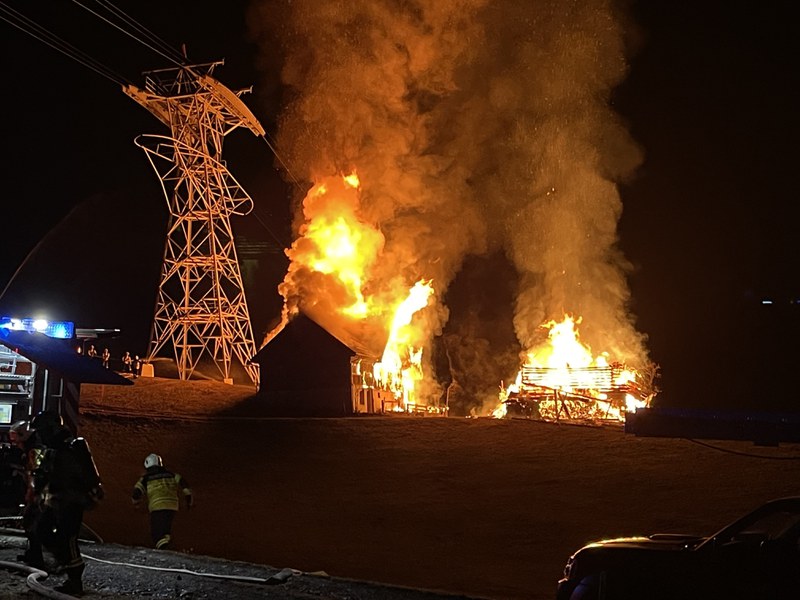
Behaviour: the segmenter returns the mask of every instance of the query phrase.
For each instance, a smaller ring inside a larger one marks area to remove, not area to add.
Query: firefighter
[[[87,443],[83,438],[74,438],[58,413],[46,411],[38,414],[30,423],[37,442],[33,445],[32,480],[34,495],[33,501],[37,510],[34,532],[39,552],[38,556],[28,556],[35,562],[42,562],[41,546],[50,551],[68,579],[55,590],[68,594],[83,594],[82,575],[85,567],[78,544],[78,538],[85,510],[94,506],[104,495],[101,481]],[[37,549],[29,547],[29,552]]]
[[[11,425],[8,434],[9,443],[0,446],[0,516],[20,516],[20,507],[24,504],[27,484],[27,476],[25,443],[29,435],[27,421],[20,421]]]
[[[35,533],[35,528],[38,518],[39,511],[38,504],[34,501],[35,495],[32,479],[32,474],[35,457],[34,447],[37,443],[29,422],[24,420],[14,423],[11,427],[9,433],[10,440],[20,453],[19,462],[24,480],[24,490],[22,498],[22,524],[27,540],[27,547],[25,553],[17,556],[18,560],[36,568],[44,568],[41,545]]]
[[[171,472],[164,467],[162,457],[152,452],[144,460],[145,473],[135,484],[132,494],[132,501],[135,507],[141,506],[146,498],[150,519],[150,530],[153,546],[158,549],[168,549],[171,542],[171,531],[173,520],[180,506],[180,493],[182,492],[188,509],[193,508],[193,498],[192,491],[187,482],[181,475]]]

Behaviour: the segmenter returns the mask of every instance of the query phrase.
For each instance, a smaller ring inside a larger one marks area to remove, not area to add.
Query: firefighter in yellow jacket
[[[153,544],[158,549],[168,549],[171,541],[171,530],[174,517],[180,506],[180,493],[184,496],[187,508],[191,509],[193,505],[192,491],[183,477],[166,469],[163,465],[162,457],[157,454],[152,453],[145,458],[144,465],[146,472],[135,484],[132,495],[133,506],[140,506],[146,498],[150,519],[150,527]]]

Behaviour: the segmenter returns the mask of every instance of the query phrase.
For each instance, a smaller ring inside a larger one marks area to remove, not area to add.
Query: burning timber
[[[385,370],[380,360],[357,355],[351,358],[351,385],[352,407],[354,414],[395,414],[402,413],[422,416],[426,415],[447,416],[447,406],[422,402],[414,394],[413,378],[405,371],[391,369]]]
[[[501,403],[492,415],[499,418],[526,418],[553,421],[569,420],[580,421],[623,421],[625,413],[649,406],[655,393],[652,383],[653,376],[646,377],[630,367],[617,363],[608,365],[577,368],[552,368],[526,365],[521,369],[516,382],[507,388],[502,388],[500,396]]]

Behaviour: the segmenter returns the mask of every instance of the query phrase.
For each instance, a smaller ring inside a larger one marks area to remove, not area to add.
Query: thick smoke
[[[617,225],[622,208],[616,185],[638,165],[641,154],[610,105],[611,92],[623,79],[627,71],[622,22],[613,2],[602,0],[298,0],[278,2],[264,0],[253,11],[255,30],[267,41],[263,50],[274,55],[276,38],[283,53],[282,77],[288,93],[277,131],[278,150],[293,179],[311,182],[357,168],[363,187],[361,216],[381,231],[387,240],[372,277],[372,293],[381,293],[383,283],[403,278],[409,285],[421,277],[433,279],[441,309],[427,323],[430,337],[440,334],[448,315],[441,297],[468,256],[503,252],[518,274],[512,323],[521,349],[530,349],[543,340],[542,322],[569,314],[582,317],[581,338],[595,351],[632,364],[647,362],[643,336],[635,330],[628,310],[627,263],[617,248]],[[486,342],[461,340],[474,364]]]
[[[627,310],[629,293],[625,277],[627,264],[617,248],[617,225],[622,208],[616,184],[640,163],[640,153],[610,106],[611,90],[623,80],[627,69],[622,26],[610,2],[604,0],[552,1],[538,2],[503,2],[484,12],[488,45],[475,68],[475,112],[460,117],[482,125],[481,171],[473,177],[489,212],[492,239],[500,243],[520,274],[514,320],[518,339],[527,350],[541,341],[543,320],[561,319],[566,312],[582,317],[581,336],[594,352],[607,351],[612,358],[640,364],[646,360],[642,336],[635,331]]]

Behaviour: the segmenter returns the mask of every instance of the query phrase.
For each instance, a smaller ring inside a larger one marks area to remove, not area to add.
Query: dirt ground
[[[83,385],[81,434],[90,441],[108,497],[85,520],[108,544],[148,546],[146,514],[134,510],[128,498],[148,452],[161,453],[167,466],[185,476],[196,493],[196,508],[178,514],[174,530],[176,549],[188,556],[202,555],[302,571],[324,571],[333,576],[505,600],[552,598],[567,556],[587,541],[612,536],[659,532],[710,533],[769,498],[800,494],[800,445],[764,448],[741,442],[715,442],[712,447],[680,439],[636,438],[620,429],[514,420],[446,418],[358,417],[343,419],[283,419],[266,417],[251,388],[206,381],[184,382],[162,379],[140,379],[131,387]]]

